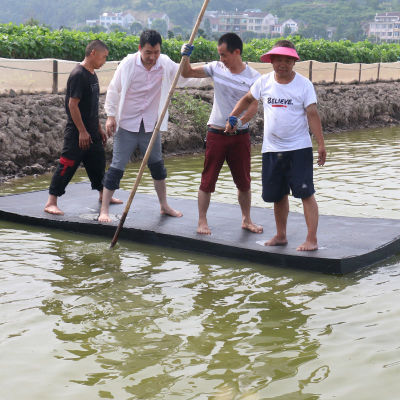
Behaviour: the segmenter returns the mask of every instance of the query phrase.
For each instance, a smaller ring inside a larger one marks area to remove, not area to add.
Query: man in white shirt
[[[139,51],[124,58],[119,65],[108,88],[105,103],[105,108],[107,115],[106,130],[109,135],[117,131],[114,138],[113,157],[111,164],[104,178],[103,200],[98,221],[103,222],[110,222],[109,209],[110,201],[114,192],[118,188],[126,166],[137,146],[143,155],[146,151],[159,115],[165,103],[170,88],[179,66],[166,55],[161,54],[162,39],[160,34],[153,30],[144,30],[140,37]],[[161,214],[177,217],[181,217],[182,213],[171,208],[167,203],[166,186],[165,180],[167,175],[162,156],[161,140],[159,132],[148,161],[148,165],[154,182],[154,186],[160,203]],[[168,112],[161,125],[161,131],[167,131]]]
[[[207,214],[211,197],[211,193],[215,191],[215,187],[221,168],[226,160],[231,172],[232,176],[238,190],[238,199],[242,214],[242,228],[255,233],[261,233],[263,228],[253,223],[250,216],[251,199],[250,182],[250,162],[251,150],[248,123],[253,112],[257,111],[258,101],[253,102],[248,111],[240,117],[240,126],[229,134],[225,130],[225,123],[227,118],[238,100],[245,94],[260,75],[257,71],[251,68],[243,62],[241,56],[243,44],[239,36],[234,33],[227,33],[220,37],[217,50],[220,56],[220,61],[215,61],[199,67],[192,67],[186,57],[182,72],[183,77],[201,78],[212,77],[214,84],[214,97],[213,108],[208,123],[208,128],[204,166],[201,182],[198,194],[198,207],[199,215],[197,231],[200,234],[211,234],[207,219]],[[187,55],[185,49],[189,45],[183,45],[182,54]]]
[[[272,49],[261,57],[262,61],[272,63],[274,71],[260,77],[254,84],[249,91],[238,103],[232,112],[231,116],[237,116],[249,107],[255,101],[262,100],[264,107],[264,137],[262,150],[263,156],[262,178],[264,202],[274,202],[274,211],[277,233],[265,245],[272,246],[287,245],[286,229],[289,207],[288,196],[291,190],[293,196],[302,200],[307,229],[307,236],[305,242],[297,247],[297,251],[312,251],[318,249],[317,237],[318,217],[318,206],[314,196],[312,144],[309,131],[313,134],[318,144],[318,165],[324,165],[326,158],[326,153],[321,123],[316,104],[317,100],[313,85],[308,79],[293,71],[294,64],[299,58],[294,46],[290,41],[282,40],[276,43]],[[226,130],[232,130],[227,123]]]

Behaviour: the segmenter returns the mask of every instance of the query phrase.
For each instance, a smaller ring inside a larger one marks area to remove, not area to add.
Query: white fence
[[[48,59],[34,60],[12,59],[0,58],[0,93],[8,93],[11,89],[18,93],[31,93],[42,92],[59,93],[65,90],[68,77],[77,62],[69,61]],[[400,80],[400,63],[351,64],[333,63],[323,63],[315,61],[296,62],[295,71],[307,77],[315,83],[344,83]],[[97,73],[99,79],[101,91],[105,92],[119,62],[112,61],[106,63]],[[272,64],[250,62],[248,64],[263,74],[272,71]]]

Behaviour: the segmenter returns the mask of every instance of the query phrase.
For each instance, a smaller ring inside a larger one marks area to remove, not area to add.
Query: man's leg
[[[246,191],[242,191],[238,190],[238,201],[240,205],[242,214],[242,228],[250,231],[254,233],[263,233],[263,227],[253,223],[250,216],[251,202],[251,190]]]
[[[102,202],[100,212],[98,219],[99,222],[110,222],[112,221],[109,215],[109,206],[112,201],[115,190],[119,188],[120,181],[124,173],[125,167],[138,144],[138,133],[128,131],[120,127],[114,137],[113,150],[113,158],[110,166],[104,177],[103,182],[104,187],[101,195],[100,193]]]
[[[158,133],[152,149],[147,164],[152,176],[154,185],[159,201],[161,214],[177,217],[181,217],[183,215],[181,212],[170,207],[167,201],[167,195],[166,182],[167,172],[162,157],[161,134],[159,131]],[[143,155],[146,153],[152,134],[151,132],[145,132],[144,124],[142,122],[139,133],[139,146],[140,150]]]
[[[250,175],[251,163],[251,150],[250,137],[248,133],[226,138],[230,142],[227,147],[226,156],[226,160],[229,166],[234,181],[238,190],[238,201],[240,205],[242,214],[242,228],[250,231],[254,233],[263,233],[263,228],[262,227],[253,223],[250,216],[251,202],[251,193],[250,189],[251,179]]]
[[[198,222],[197,233],[202,234],[206,234],[210,235],[211,231],[208,225],[207,217],[207,213],[209,206],[211,197],[211,193],[209,192],[205,192],[200,189],[199,188],[198,195],[198,209],[199,217]]]
[[[302,199],[304,212],[307,228],[308,233],[307,234],[306,240],[304,243],[297,247],[297,251],[313,251],[318,249],[317,237],[318,219],[319,219],[318,212],[318,206],[314,195],[307,198]]]
[[[267,246],[273,246],[286,245],[287,243],[286,230],[289,211],[289,204],[288,195],[286,195],[278,202],[274,202],[274,213],[276,225],[276,235],[264,244]]]
[[[207,135],[206,147],[204,163],[202,174],[200,187],[198,193],[198,211],[199,215],[197,233],[202,234],[211,234],[211,231],[208,225],[207,217],[207,213],[210,203],[211,195],[215,190],[215,186],[219,176],[220,171],[222,167],[226,157],[227,137],[213,132],[208,132]]]
[[[112,220],[109,215],[109,206],[111,202],[112,197],[115,191],[116,190],[110,190],[105,187],[104,188],[102,192],[102,197],[100,213],[98,219],[99,222],[111,222]]]
[[[102,202],[103,196],[103,181],[105,173],[105,153],[103,144],[100,142],[98,143],[93,143],[90,147],[88,151],[84,154],[82,161],[85,168],[90,181],[92,189],[99,191],[99,201]],[[111,197],[110,204],[120,204],[124,203],[121,200]]]
[[[57,202],[59,197],[65,193],[65,189],[75,173],[82,159],[82,152],[79,148],[77,136],[72,132],[66,131],[65,133],[62,154],[55,172],[54,172],[49,189],[49,196],[44,208],[44,211],[50,214],[59,215],[64,215],[64,213],[58,206]]]
[[[157,180],[153,179],[155,189],[159,200],[160,206],[160,210],[161,214],[163,214],[175,217],[182,217],[182,212],[175,210],[168,205],[167,200],[167,195],[166,184],[165,179],[161,180]]]

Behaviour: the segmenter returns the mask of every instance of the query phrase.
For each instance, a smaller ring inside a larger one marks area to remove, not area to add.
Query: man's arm
[[[235,106],[230,115],[237,117],[246,111],[244,115],[240,119],[242,124],[249,122],[254,116],[257,112],[258,108],[258,101],[253,96],[250,91],[240,99]],[[225,128],[225,132],[231,133],[237,130],[237,125],[231,126],[228,120]]]
[[[181,72],[181,76],[184,78],[205,78],[209,76],[205,73],[205,72],[203,67],[201,66],[193,68],[190,63],[190,56],[194,48],[194,46],[187,43],[183,43],[181,50],[182,60],[183,66]]]
[[[190,58],[184,55],[183,60],[183,65],[181,73],[182,77],[187,78],[205,78],[209,76],[205,73],[203,66],[192,67],[190,63]]]
[[[317,108],[317,106],[315,103],[310,105],[306,108],[306,112],[309,126],[311,132],[314,136],[317,142],[318,146],[318,159],[317,163],[321,166],[325,164],[326,158],[326,152],[323,135],[321,122]]]
[[[90,134],[87,131],[82,119],[81,113],[78,106],[80,99],[78,98],[70,98],[68,105],[70,111],[71,117],[79,133],[79,147],[84,150],[89,148],[92,141]]]

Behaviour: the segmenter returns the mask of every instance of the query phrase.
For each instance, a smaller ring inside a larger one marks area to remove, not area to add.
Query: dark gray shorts
[[[311,147],[291,151],[279,152],[267,152],[262,154],[262,182],[263,188],[262,197],[265,202],[279,202],[283,197],[291,192],[294,197],[304,199],[314,194],[315,192],[313,181],[313,152]]]
[[[117,131],[114,137],[113,150],[113,158],[110,167],[124,171],[127,163],[128,163],[132,155],[138,147],[142,155],[144,155],[146,151],[152,135],[152,133],[145,132],[144,127],[142,122],[139,132],[131,132],[120,127]],[[157,163],[162,161],[161,138],[160,132],[158,134],[148,160],[148,165]]]

